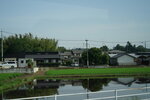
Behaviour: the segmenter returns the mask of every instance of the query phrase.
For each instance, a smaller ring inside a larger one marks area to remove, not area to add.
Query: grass
[[[46,72],[46,75],[53,76],[70,76],[68,75],[72,76],[76,75],[80,76],[84,76],[97,75],[110,75],[108,76],[115,75],[150,75],[150,67],[141,67],[143,68],[139,67],[141,68],[137,67],[139,68],[95,68],[79,69],[66,69],[54,70],[50,70]]]
[[[11,89],[9,88],[14,88],[18,85],[25,83],[27,79],[23,79],[18,77],[25,75],[24,74],[18,73],[0,73],[0,92],[2,92],[4,90]]]
[[[22,75],[21,73],[0,73],[0,82],[14,78]]]

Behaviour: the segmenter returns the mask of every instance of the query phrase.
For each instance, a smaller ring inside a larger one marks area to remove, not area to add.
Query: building
[[[84,53],[84,49],[73,49],[73,50],[62,52],[64,53],[60,53],[60,57],[61,59],[62,65],[64,65],[71,66],[69,65],[74,66],[79,66],[80,64],[80,59],[82,56],[83,51]]]
[[[59,52],[26,52],[25,54],[25,58],[33,58],[34,60],[35,62],[36,60],[37,67],[45,67],[54,66],[52,67],[56,66],[59,66],[60,62],[60,57]]]
[[[121,54],[117,54],[113,56],[111,54],[110,61],[110,65],[112,65],[117,66],[115,65],[124,66],[130,66],[137,65],[136,61],[136,57],[130,55],[125,53],[119,53]]]
[[[137,56],[137,61],[138,65],[150,65],[150,52],[139,52],[134,54],[138,55]]]
[[[73,54],[73,65],[75,66],[79,66],[80,64],[80,59],[82,56],[83,51],[84,53],[84,49],[74,49],[72,50]]]
[[[27,60],[31,59],[34,63],[35,61],[36,66],[39,67],[48,67],[53,66],[51,67],[55,66],[59,66],[60,62],[60,57],[59,52],[24,52],[26,53],[21,53],[13,54],[5,55],[4,57],[4,61],[17,61],[18,63],[18,67],[26,67],[27,65]]]

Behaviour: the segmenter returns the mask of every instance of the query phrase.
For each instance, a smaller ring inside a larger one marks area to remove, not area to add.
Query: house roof
[[[25,54],[25,58],[60,58],[59,53],[60,52],[28,52]]]
[[[76,49],[71,51],[75,54],[81,54],[85,51],[82,49]]]
[[[60,58],[59,53],[60,52],[26,52],[24,53],[14,53],[5,55],[4,58]]]
[[[110,58],[111,58],[117,55],[118,54],[108,54]]]
[[[121,53],[119,54],[118,54],[110,58],[117,58],[121,57],[125,55],[129,56],[133,58],[137,58],[133,56],[125,53]]]
[[[63,53],[60,53],[61,56],[71,56],[72,54],[72,52],[71,51],[67,51]]]
[[[125,53],[125,51],[116,50],[112,50],[107,52],[110,54],[116,54],[121,53]]]
[[[25,53],[21,52],[19,53],[12,53],[6,54],[5,53],[4,58],[24,58],[25,57]]]

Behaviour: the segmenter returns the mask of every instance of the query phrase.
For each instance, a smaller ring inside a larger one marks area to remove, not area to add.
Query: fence
[[[114,90],[110,90],[95,92],[78,93],[68,94],[62,94],[58,95],[46,96],[33,97],[23,98],[9,99],[2,99],[5,100],[30,100],[28,99],[32,100],[31,99],[35,100],[40,99],[49,100],[49,98],[53,98],[53,100],[58,100],[58,98],[59,97],[73,96],[82,95],[87,95],[87,96],[92,94],[96,94],[107,93],[112,92],[116,95],[112,96],[108,96],[96,98],[92,98],[82,99],[83,100],[106,100],[114,98],[112,99],[117,100],[118,100],[118,98],[128,97],[135,96],[149,95],[150,93],[150,92],[146,91],[148,92],[138,93],[129,94],[121,95],[120,94],[118,95],[119,92],[121,92],[135,90],[135,91],[139,90],[143,90],[146,89],[146,90],[150,89],[150,87],[145,87],[141,88],[136,88],[122,89]],[[150,100],[150,96],[148,97],[141,100]],[[59,100],[63,100],[61,99],[59,99]]]
[[[11,68],[7,69],[0,69],[0,73],[34,73],[38,71],[38,68]]]

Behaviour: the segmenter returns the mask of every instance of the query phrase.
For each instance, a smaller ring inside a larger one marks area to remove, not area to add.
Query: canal
[[[15,89],[5,92],[1,95],[1,98],[9,99],[20,98],[30,97],[41,96],[45,96],[56,95],[67,94],[84,93],[88,91],[89,92],[94,92],[110,90],[121,89],[135,88],[150,87],[150,78],[139,78],[129,77],[127,78],[105,78],[87,79],[48,79],[40,80],[34,79],[33,81],[23,85]],[[87,96],[87,94],[71,96],[62,96],[57,98],[57,100],[83,100],[89,98],[97,98],[104,97],[113,96],[116,94],[113,92],[108,92],[110,93],[106,93],[88,94]],[[118,98],[118,100],[140,100],[148,98],[150,98],[150,96],[148,95],[144,95],[140,96],[134,96],[122,98]],[[124,94],[125,95],[133,93],[141,93],[150,92],[150,89],[145,89],[141,90],[124,91],[117,94],[120,95]],[[47,98],[47,100],[54,100],[54,96],[53,98]],[[114,99],[106,99],[109,100],[116,100]],[[43,99],[39,99],[37,100],[41,100]]]

